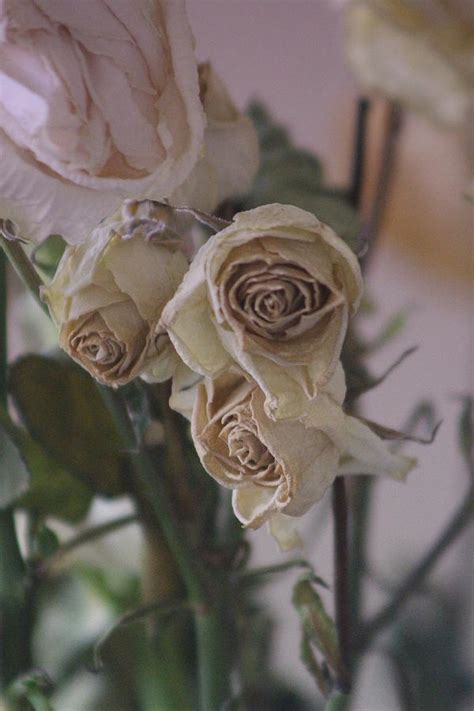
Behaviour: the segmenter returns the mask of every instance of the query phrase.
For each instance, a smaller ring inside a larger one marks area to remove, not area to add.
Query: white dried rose
[[[346,3],[346,13],[347,55],[357,78],[367,91],[376,91],[420,112],[432,120],[448,125],[459,125],[465,118],[471,102],[474,85],[474,12],[467,2],[451,0],[442,3],[435,0],[351,0]]]
[[[172,196],[171,203],[178,205],[189,205],[211,213],[219,204],[232,197],[237,197],[246,193],[250,190],[258,169],[259,161],[259,148],[257,134],[251,119],[238,110],[229,94],[225,85],[209,63],[199,65],[199,76],[200,94],[207,121],[204,136],[203,154],[184,183]]]
[[[197,386],[192,422],[192,433],[195,446],[204,468],[222,485],[233,490],[233,506],[235,514],[246,527],[257,528],[270,521],[272,532],[286,548],[298,542],[295,533],[288,526],[288,517],[299,517],[321,498],[338,474],[340,461],[346,462],[347,473],[384,474],[402,480],[414,465],[414,460],[390,452],[384,443],[362,422],[345,414],[341,406],[345,391],[342,370],[340,365],[329,388],[307,403],[300,420],[272,420],[265,413],[263,394],[255,382],[248,380],[241,371],[231,369],[214,380],[208,379]]]
[[[61,233],[70,244],[84,239],[103,217],[118,209],[124,198],[167,198],[185,180],[196,162],[201,148],[205,121],[200,98],[193,39],[186,15],[184,0],[137,0],[133,2],[94,0],[79,2],[40,0],[3,0],[0,10],[0,145],[2,159],[0,178],[0,217],[14,220],[23,236],[40,241],[52,233]]]
[[[150,201],[139,201],[127,201],[120,211],[104,222],[92,233],[88,241],[67,248],[50,285],[42,290],[42,294],[59,329],[59,345],[74,359],[102,383],[115,386],[124,384],[151,369],[155,381],[169,379],[179,361],[166,334],[156,328],[164,306],[174,294],[188,267],[181,243],[158,227],[162,226],[163,208]]]
[[[235,362],[255,379],[265,394],[267,411],[277,418],[297,416],[307,398],[313,398],[332,376],[338,362],[350,315],[356,310],[361,296],[362,282],[358,261],[347,245],[327,226],[310,213],[295,207],[273,204],[238,214],[230,226],[213,236],[199,251],[179,290],[163,312],[162,322],[182,359],[192,370],[214,378]]]

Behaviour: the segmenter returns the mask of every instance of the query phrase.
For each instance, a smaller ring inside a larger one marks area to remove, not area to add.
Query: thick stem
[[[449,523],[432,546],[418,564],[413,568],[387,605],[378,612],[366,625],[359,636],[357,643],[359,652],[364,651],[372,642],[375,637],[385,626],[391,622],[410,596],[419,589],[425,578],[432,570],[443,554],[463,531],[468,524],[472,521],[474,513],[474,486],[471,485],[468,495],[457,509]]]
[[[13,509],[0,510],[0,670],[1,688],[3,689],[20,673],[24,671],[31,665],[29,631],[29,615],[25,612],[26,588],[25,567],[17,541]],[[5,256],[0,249],[0,403],[5,406],[7,402],[7,310],[6,260]]]
[[[220,711],[231,696],[230,681],[232,662],[236,654],[236,644],[234,622],[231,618],[232,612],[231,594],[225,595],[226,585],[224,580],[219,577],[215,586],[215,595],[210,607],[198,610],[195,619],[198,654],[199,704],[200,711]]]
[[[113,417],[125,447],[128,451],[135,472],[148,495],[148,499],[161,527],[167,543],[175,559],[187,589],[191,601],[201,603],[205,596],[205,589],[197,569],[195,556],[189,547],[174,518],[172,505],[165,488],[161,477],[157,475],[155,468],[146,451],[137,451],[134,431],[128,415],[126,405],[119,394],[106,387],[100,387],[101,394]]]
[[[381,225],[393,177],[396,160],[396,149],[401,126],[401,109],[397,104],[391,103],[388,108],[377,181],[377,187],[367,221],[361,239],[369,250],[361,262],[362,269],[367,272]],[[353,484],[353,526],[351,548],[350,582],[352,621],[354,629],[358,627],[359,622],[364,571],[366,570],[367,544],[369,532],[369,524],[372,500],[373,481],[371,477],[359,477]],[[356,145],[354,156],[353,182],[351,192],[354,206],[359,208],[362,191],[363,169],[357,170],[357,165],[365,165],[364,153],[366,145],[363,139],[367,129],[367,110],[360,102],[358,122],[356,132]]]
[[[43,283],[31,262],[28,258],[19,242],[9,241],[0,236],[0,243],[11,264],[29,292],[31,293],[42,310],[49,316],[49,312],[45,303],[41,301],[40,292],[40,288]]]
[[[352,162],[352,173],[350,187],[348,193],[348,198],[353,207],[357,209],[360,207],[363,187],[366,164],[366,150],[367,126],[370,103],[368,99],[363,97],[358,100],[357,116],[354,140],[354,146]]]
[[[221,617],[222,608],[219,601],[220,581],[210,580],[195,551],[190,547],[175,518],[172,504],[163,478],[158,475],[146,451],[137,451],[135,437],[125,404],[119,394],[106,388],[101,388],[102,395],[113,416],[126,448],[129,452],[136,474],[142,483],[150,504],[163,532],[164,537],[175,560],[185,585],[189,601],[195,611],[195,622],[198,663],[199,695],[201,711],[218,711],[230,695],[229,685],[230,679],[226,667],[229,658],[226,637],[226,627]]]
[[[365,255],[361,263],[363,271],[367,272],[374,254],[374,246],[379,233],[391,187],[396,165],[397,145],[402,123],[402,109],[398,104],[391,102],[388,108],[377,181],[377,186],[367,222],[360,240],[365,246]]]
[[[351,621],[350,616],[348,554],[348,509],[344,478],[338,477],[335,481],[332,488],[334,522],[335,590],[335,608],[340,654],[342,660],[343,670],[341,677],[338,681],[342,691],[349,692],[351,685],[351,669],[352,665],[351,654]]]
[[[366,568],[369,520],[372,501],[373,485],[373,478],[369,476],[357,477],[358,480],[353,482],[352,497],[352,509],[353,517],[350,570],[350,591],[352,622],[354,630],[358,627],[361,610],[361,595],[363,578]]]

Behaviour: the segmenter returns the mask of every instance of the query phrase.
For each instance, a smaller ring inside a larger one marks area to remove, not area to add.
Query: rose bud
[[[298,541],[286,517],[299,517],[321,498],[339,473],[383,474],[402,480],[415,463],[413,459],[391,453],[383,442],[362,421],[344,414],[341,405],[346,390],[340,365],[327,389],[315,399],[308,402],[300,420],[271,420],[265,412],[263,393],[254,381],[249,381],[241,371],[231,369],[214,380],[208,379],[196,386],[196,397],[192,419],[192,436],[203,467],[222,485],[233,490],[233,508],[236,516],[246,527],[257,528],[267,522],[284,549]],[[339,470],[340,461],[346,469]]]
[[[21,236],[40,241],[52,233],[59,233],[71,244],[84,240],[101,219],[118,209],[125,198],[167,198],[188,176],[200,154],[205,121],[200,97],[193,37],[187,20],[184,0],[135,0],[131,2],[109,2],[102,0],[49,2],[45,0],[6,0],[1,4],[0,74],[2,89],[0,104],[0,147],[2,158],[0,177],[0,216],[16,222]]]
[[[165,220],[167,214],[161,206],[149,201],[130,201],[125,203],[120,211],[99,225],[92,233],[88,241],[66,249],[51,284],[42,290],[42,294],[59,329],[59,345],[74,359],[103,384],[121,386],[151,368],[155,382],[170,377],[178,360],[167,335],[158,329],[157,325],[164,306],[176,290],[188,266],[181,244],[174,233],[167,232]]]
[[[162,322],[182,359],[192,370],[214,378],[235,362],[255,379],[265,394],[267,411],[275,418],[298,416],[307,399],[314,398],[332,376],[338,362],[350,315],[356,310],[361,296],[362,280],[357,258],[344,241],[313,215],[296,207],[273,204],[257,208],[237,215],[231,225],[215,235],[201,248],[177,293],[164,310]]]

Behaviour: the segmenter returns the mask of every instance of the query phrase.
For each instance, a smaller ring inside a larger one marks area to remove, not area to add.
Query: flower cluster
[[[390,452],[366,424],[344,413],[345,383],[340,356],[350,317],[357,311],[363,285],[357,259],[345,242],[312,214],[292,206],[272,204],[241,213],[197,250],[189,217],[169,206],[176,205],[213,212],[221,202],[249,191],[258,166],[257,134],[250,120],[238,111],[222,82],[209,64],[198,66],[183,0],[138,0],[132,4],[97,0],[81,13],[74,3],[5,0],[1,12],[2,94],[0,98],[0,136],[2,171],[0,178],[0,215],[14,222],[23,236],[39,243],[51,233],[60,233],[69,244],[51,283],[42,293],[59,328],[59,345],[103,384],[116,388],[139,376],[153,381],[173,380],[171,406],[189,417],[195,446],[206,471],[224,486],[233,490],[234,512],[243,524],[255,528],[267,521],[284,548],[297,542],[288,518],[302,515],[323,495],[338,473],[377,473],[403,478],[414,462]]]
[[[338,473],[374,473],[403,478],[413,465],[413,460],[391,453],[365,423],[344,413],[345,377],[339,358],[350,315],[354,313],[361,297],[362,281],[357,259],[344,242],[312,214],[291,206],[272,204],[237,214],[230,225],[213,235],[187,264],[190,248],[187,230],[179,235],[179,224],[172,226],[173,209],[150,201],[125,203],[120,212],[99,226],[84,244],[67,248],[53,281],[43,294],[60,328],[60,345],[99,381],[116,387],[139,375],[156,380],[173,379],[171,406],[190,418],[193,441],[204,468],[222,485],[233,490],[233,511],[243,524],[256,529],[266,521],[284,549],[298,542],[289,518],[302,515],[322,497]]]

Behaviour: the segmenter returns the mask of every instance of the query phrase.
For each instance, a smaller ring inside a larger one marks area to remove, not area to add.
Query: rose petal
[[[391,452],[386,444],[360,420],[354,417],[346,416],[345,420],[346,438],[346,445],[339,469],[339,474],[363,474],[386,475],[399,480],[404,480],[409,472],[417,465],[417,460],[400,454]]]
[[[294,518],[281,513],[275,513],[270,517],[268,524],[270,533],[276,540],[281,551],[285,552],[303,547],[303,542],[296,527]]]
[[[147,242],[138,236],[128,240],[115,238],[104,255],[104,264],[113,274],[117,287],[131,298],[143,318],[151,323],[159,317],[165,305],[176,291],[188,267],[187,261],[183,253],[177,249],[172,250],[158,241]]]

